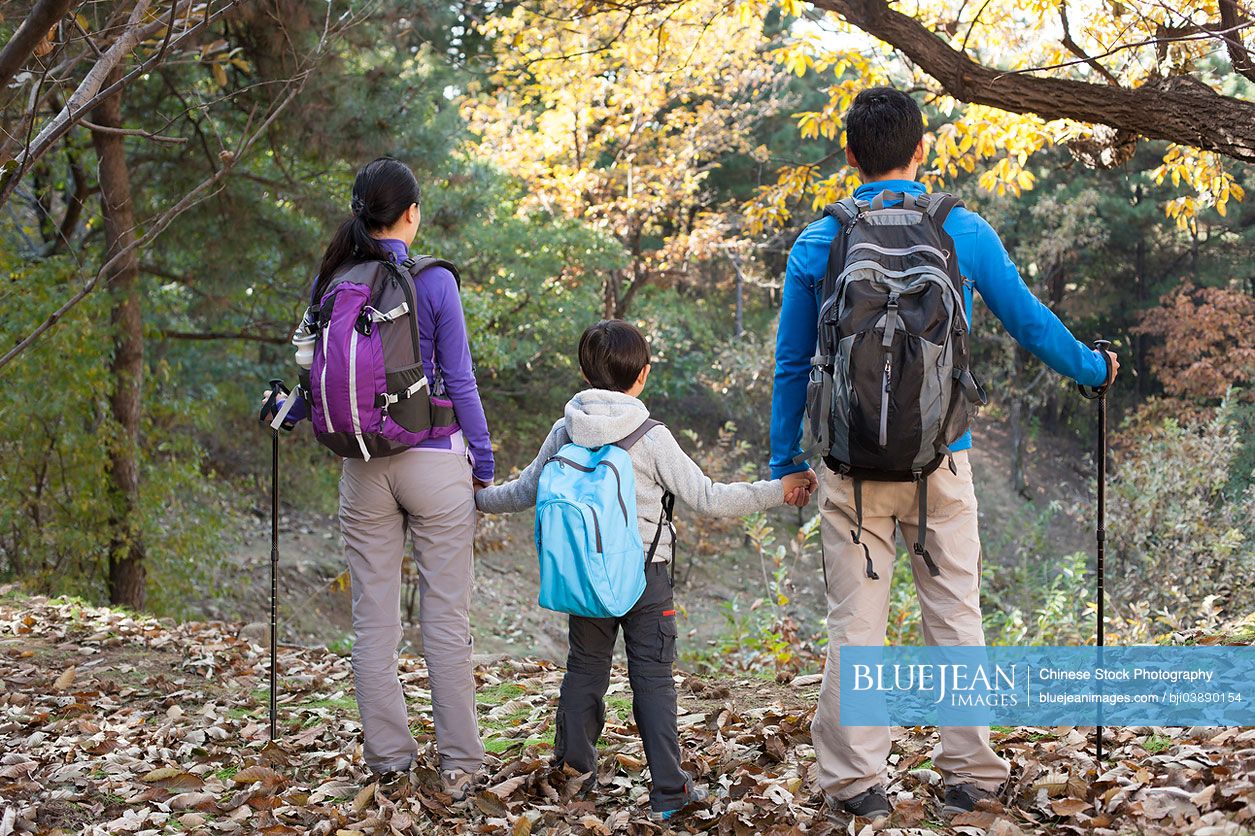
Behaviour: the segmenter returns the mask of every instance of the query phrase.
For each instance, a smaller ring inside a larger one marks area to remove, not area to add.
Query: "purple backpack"
[[[311,308],[306,320],[316,338],[311,366],[302,386],[309,395],[313,427],[318,441],[342,457],[365,459],[396,454],[430,438],[448,436],[458,430],[451,401],[444,398],[443,381],[432,357],[433,381],[427,380],[420,348],[415,281],[429,267],[442,267],[459,276],[450,262],[426,256],[397,264],[383,261],[362,261],[315,285]]]

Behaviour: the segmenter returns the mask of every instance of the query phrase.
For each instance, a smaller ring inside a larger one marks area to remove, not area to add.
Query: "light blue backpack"
[[[628,450],[660,422],[650,419],[621,441],[592,449],[568,442],[543,467],[538,487],[535,523],[535,535],[540,571],[539,606],[555,611],[593,618],[620,617],[634,607],[646,586],[644,568],[654,555],[665,514],[659,517],[659,531],[646,555],[637,522],[635,474]]]

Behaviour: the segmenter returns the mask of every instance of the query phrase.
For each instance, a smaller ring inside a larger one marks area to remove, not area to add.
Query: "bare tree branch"
[[[890,8],[885,0],[813,0],[815,7],[837,13],[854,26],[898,48],[957,99],[1019,113],[1034,113],[1045,119],[1069,119],[1096,124],[1102,124],[1151,138],[1161,139],[1212,151],[1246,162],[1255,162],[1255,103],[1219,94],[1191,77],[1172,77],[1132,88],[1002,71],[979,63],[966,54],[953,48],[917,20]]]
[[[173,144],[183,144],[187,142],[187,138],[166,136],[135,128],[121,128],[99,125],[83,118],[79,123],[93,131],[97,132],[117,135],[142,137],[152,141]]]
[[[51,328],[100,284],[114,266],[133,252],[146,246],[165,230],[176,218],[222,189],[220,183],[266,131],[280,114],[300,93],[312,73],[312,69],[305,69],[290,81],[286,92],[280,101],[272,107],[265,120],[250,134],[242,138],[233,153],[223,159],[224,165],[189,191],[166,211],[146,224],[144,234],[135,238],[128,247],[119,250],[77,291],[34,329],[0,357],[0,371]]]
[[[1072,37],[1069,24],[1066,0],[1061,0],[1059,9],[1063,33],[1062,43],[1068,50],[1091,66],[1113,86],[1120,86],[1118,80],[1114,75],[1095,59],[1089,56]]]
[[[1226,46],[1234,71],[1255,82],[1255,63],[1245,45],[1240,32],[1242,25],[1249,24],[1250,20],[1243,10],[1239,8],[1237,0],[1218,0],[1221,28],[1230,33],[1222,36]]]
[[[104,76],[97,72],[103,67],[111,68],[144,39],[161,30],[166,25],[160,20],[142,26],[136,25],[126,30],[97,62],[87,76],[94,80],[95,89],[90,96],[79,96],[88,82],[86,78],[54,120],[46,125],[11,166],[9,171],[0,170],[0,206],[7,201],[18,182],[30,169],[70,128],[79,123],[87,112],[101,101],[124,87],[137,77],[149,72],[165,60],[164,50],[142,62],[115,82],[101,89]],[[205,15],[196,23],[169,41],[169,48],[174,49],[239,5],[244,0],[226,0],[215,10],[210,12],[210,4],[206,3]],[[132,42],[113,61],[110,57],[122,41]],[[138,0],[137,7],[150,5],[152,0]],[[181,4],[191,0],[176,0]]]
[[[68,11],[73,0],[38,0],[19,28],[0,51],[0,89],[4,88],[30,57],[35,48],[45,37],[49,31]]]
[[[243,331],[237,332],[191,332],[171,330],[163,330],[159,333],[162,339],[171,340],[194,341],[244,341],[278,345],[285,345],[288,341],[285,337],[252,333]]]

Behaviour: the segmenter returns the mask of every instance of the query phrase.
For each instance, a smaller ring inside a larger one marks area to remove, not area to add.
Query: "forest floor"
[[[994,728],[994,745],[1014,766],[1002,800],[944,823],[940,818],[939,777],[931,765],[937,737],[932,729],[894,728],[890,792],[897,809],[888,821],[833,820],[825,813],[814,781],[809,726],[819,677],[805,675],[783,685],[751,677],[715,678],[678,674],[681,740],[687,767],[712,790],[710,800],[685,811],[666,827],[649,822],[643,753],[632,723],[625,673],[615,668],[596,788],[587,798],[576,795],[581,779],[550,767],[553,708],[562,671],[549,661],[524,658],[477,666],[479,717],[489,754],[487,784],[473,799],[457,804],[440,792],[433,760],[428,679],[422,660],[405,655],[400,666],[415,733],[424,747],[418,768],[399,784],[380,787],[361,764],[358,719],[347,658],[324,649],[280,648],[279,745],[267,743],[266,652],[240,635],[240,624],[160,621],[68,600],[21,596],[14,587],[0,589],[0,833],[276,834],[514,834],[713,832],[723,834],[1045,834],[1049,833],[1242,834],[1255,824],[1255,728],[1109,728],[1109,759],[1096,769],[1083,728]],[[1203,640],[1252,642],[1255,620]]]
[[[1092,547],[1092,522],[1085,518],[1092,488],[1090,454],[1065,438],[1042,438],[1030,446],[1027,497],[1017,493],[1010,482],[1011,440],[1007,425],[986,419],[978,426],[972,458],[979,505],[986,572],[1015,559],[1010,554],[1066,555]],[[528,655],[562,661],[566,658],[565,620],[536,606],[538,584],[530,513],[481,518],[476,539],[476,590],[471,617],[477,652],[483,658]],[[682,636],[681,653],[691,661],[719,655],[723,641],[747,615],[755,598],[768,598],[763,562],[745,536],[739,520],[696,519],[677,507],[679,547],[676,594]],[[341,542],[335,517],[285,507],[281,516],[280,628],[286,642],[347,650],[351,636],[351,604]],[[239,517],[239,526],[229,533],[228,560],[215,587],[220,594],[195,603],[189,615],[196,618],[251,622],[250,635],[259,635],[269,610],[269,506],[257,507],[254,514]],[[813,545],[796,560],[788,558],[789,611],[804,635],[822,633],[825,610],[818,547]],[[789,542],[803,521],[796,509],[780,508],[768,515],[779,543]],[[419,631],[412,625],[406,628],[403,649],[421,651]],[[1034,547],[1022,547],[1029,537],[1037,539]],[[814,515],[814,504],[804,509],[807,517]]]

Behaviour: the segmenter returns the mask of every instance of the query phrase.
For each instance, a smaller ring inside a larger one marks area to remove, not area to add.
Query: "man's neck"
[[[862,175],[862,183],[880,182],[892,180],[897,180],[914,181],[919,167],[910,167],[896,170],[872,177]]]

